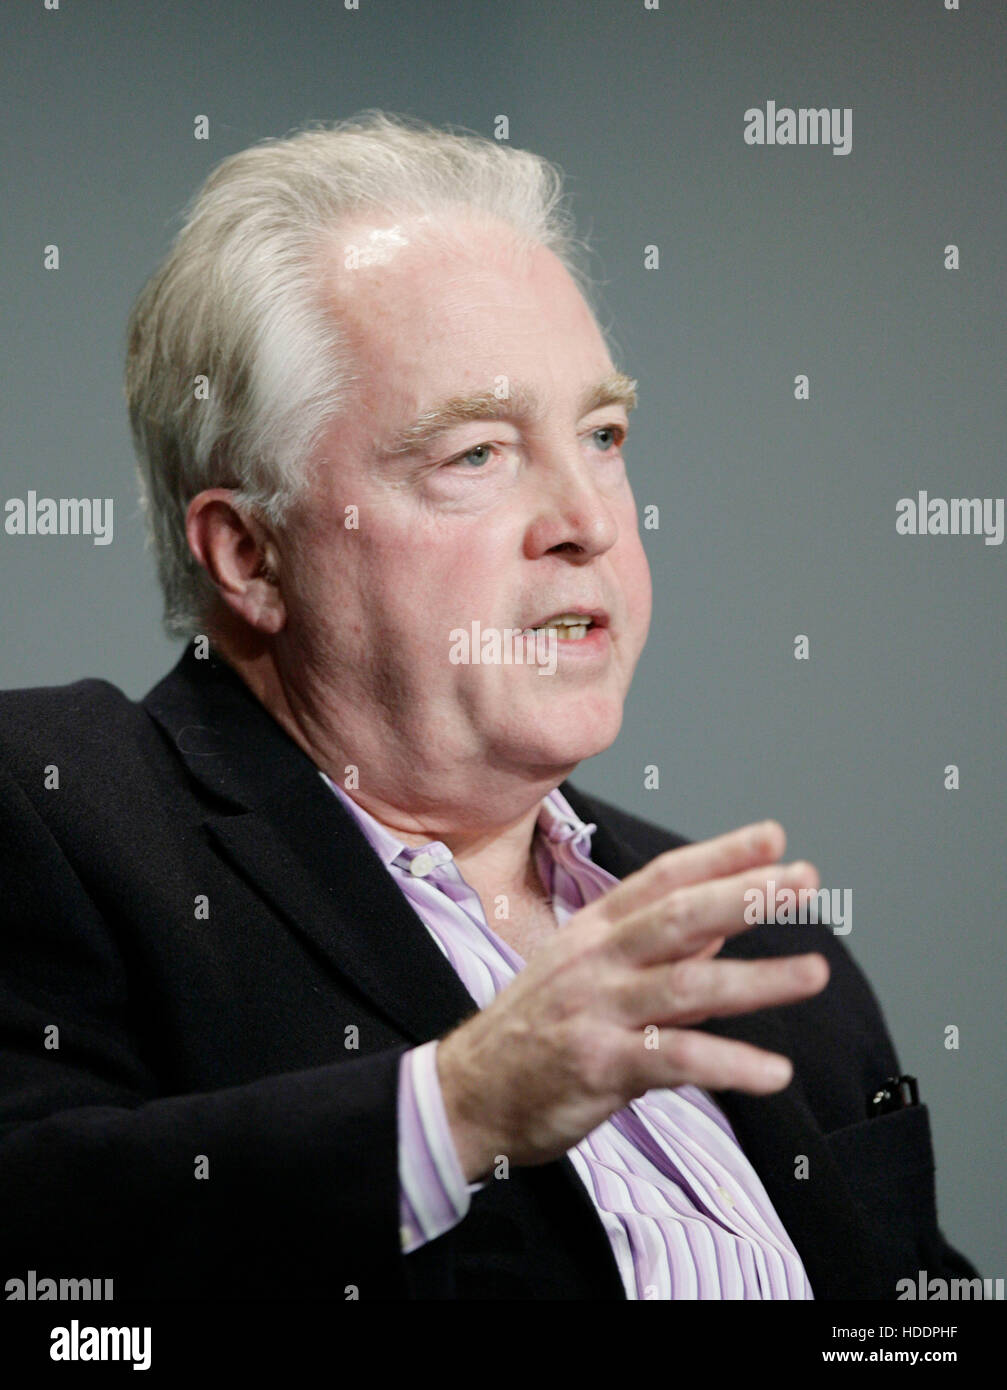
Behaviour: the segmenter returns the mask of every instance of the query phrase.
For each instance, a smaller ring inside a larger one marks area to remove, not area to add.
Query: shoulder
[[[0,729],[5,742],[12,748],[19,748],[68,736],[87,737],[112,720],[126,717],[137,708],[119,688],[104,680],[90,678],[59,686],[44,686],[0,691]]]
[[[0,690],[0,718],[7,729],[19,721],[29,723],[41,719],[49,722],[64,723],[78,714],[94,710],[132,707],[133,703],[120,689],[107,681],[95,678],[87,678],[69,684]]]
[[[93,782],[115,780],[125,771],[151,736],[152,727],[142,707],[107,680],[89,678],[65,685],[0,691],[0,761],[6,774],[32,791],[41,784],[45,768],[58,767],[62,783],[64,770],[88,774]]]

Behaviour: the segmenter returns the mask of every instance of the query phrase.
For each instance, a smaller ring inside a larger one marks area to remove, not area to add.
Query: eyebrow
[[[491,390],[453,397],[438,403],[396,434],[388,444],[377,448],[378,457],[389,458],[421,452],[454,427],[468,422],[540,416],[544,413],[537,393],[531,387],[513,386],[508,397],[502,400]],[[636,381],[617,369],[586,390],[580,400],[578,418],[609,405],[622,405],[629,413],[637,404]]]

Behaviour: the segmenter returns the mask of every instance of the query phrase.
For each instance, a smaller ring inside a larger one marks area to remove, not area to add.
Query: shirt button
[[[413,876],[424,877],[429,874],[435,866],[433,857],[428,852],[423,852],[413,858],[410,864],[410,871]]]

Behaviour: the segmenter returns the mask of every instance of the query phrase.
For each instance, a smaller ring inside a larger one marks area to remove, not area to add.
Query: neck
[[[466,842],[463,837],[455,844],[441,837],[451,850],[460,873],[480,894],[485,904],[501,894],[518,898],[531,894],[541,896],[543,891],[536,870],[532,848],[540,803],[537,802],[519,819],[493,833],[486,833]]]
[[[487,795],[485,781],[468,797],[446,802],[441,798],[417,796],[404,789],[400,797],[393,791],[378,796],[371,788],[377,779],[369,773],[364,779],[368,788],[343,788],[349,797],[405,843],[416,847],[439,839],[451,852],[463,877],[483,895],[544,896],[531,850],[542,799],[562,780],[562,776],[515,782],[512,796]],[[217,634],[212,638],[215,650],[235,671],[283,729],[334,782],[343,787],[345,767],[351,761],[337,738],[327,738],[324,725],[306,719],[304,710],[291,701],[269,650],[258,647],[236,645]],[[396,790],[393,777],[389,776],[388,785]],[[446,779],[436,779],[442,787]]]

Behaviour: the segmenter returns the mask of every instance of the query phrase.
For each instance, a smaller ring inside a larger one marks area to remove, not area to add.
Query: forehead
[[[459,334],[472,337],[479,346],[512,344],[524,337],[548,334],[600,336],[590,309],[568,271],[549,249],[526,240],[504,223],[463,211],[437,217],[385,213],[358,219],[344,226],[326,244],[324,278],[326,297],[355,338],[357,347],[384,335],[379,351],[389,351],[388,335],[401,334],[412,350],[426,342],[432,345]]]
[[[516,266],[530,256],[546,254],[546,248],[530,240],[506,222],[475,209],[453,208],[427,213],[387,208],[361,212],[346,219],[326,238],[324,250],[337,277],[346,271],[345,285],[359,280],[361,284],[377,283],[388,275],[422,267],[429,271],[467,261],[476,266],[505,268]]]
[[[611,356],[589,306],[560,260],[543,246],[525,242],[504,224],[456,218],[447,226],[389,214],[363,218],[340,229],[327,243],[323,274],[327,305],[337,314],[354,378],[352,407],[332,423],[319,447],[319,455],[368,460],[393,457],[409,441],[417,448],[432,447],[427,437],[445,420],[530,417],[522,401],[532,401],[537,419],[555,410],[578,418],[585,399],[614,373]],[[496,397],[506,378],[505,405]]]

